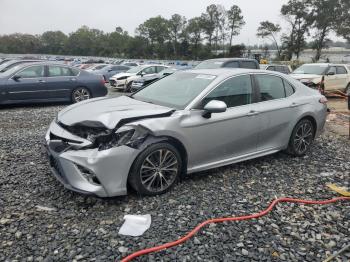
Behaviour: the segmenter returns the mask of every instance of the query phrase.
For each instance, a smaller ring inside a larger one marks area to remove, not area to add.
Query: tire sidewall
[[[178,181],[182,171],[183,161],[178,149],[171,144],[166,142],[161,142],[159,143],[153,144],[149,146],[140,153],[135,160],[130,170],[128,178],[128,182],[132,188],[142,195],[157,195],[162,194],[170,190]],[[140,174],[140,170],[145,158],[153,152],[160,149],[166,149],[171,151],[176,156],[178,163],[178,172],[174,181],[169,187],[162,191],[158,192],[154,192],[147,190],[141,182]]]

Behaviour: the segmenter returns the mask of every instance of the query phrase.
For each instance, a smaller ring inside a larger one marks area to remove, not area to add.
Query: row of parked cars
[[[125,92],[135,92],[152,83],[177,71],[189,69],[186,67],[174,67],[163,64],[146,64],[140,65],[133,62],[126,62],[118,64],[93,63],[70,66],[61,63],[31,59],[5,59],[0,62],[0,104],[28,102],[43,102],[64,101],[77,102],[94,97],[103,96],[107,94],[105,83],[109,82],[112,89]],[[254,59],[231,58],[204,60],[194,68],[199,69],[237,68],[262,69],[288,74],[309,87],[325,91],[341,91],[346,93],[350,92],[350,65],[323,63],[305,64],[293,71],[288,65],[279,65],[275,64],[261,65]]]

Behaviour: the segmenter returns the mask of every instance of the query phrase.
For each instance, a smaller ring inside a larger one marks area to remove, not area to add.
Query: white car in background
[[[123,91],[127,92],[130,91],[131,87],[133,81],[142,77],[146,75],[148,76],[155,75],[163,70],[167,68],[169,68],[169,66],[161,65],[142,65],[140,66],[134,67],[127,71],[122,73],[117,74],[113,76],[109,79],[109,82],[112,88]]]
[[[318,63],[313,64],[304,64],[298,68],[293,71],[290,76],[300,81],[304,84],[312,88],[320,88],[324,85],[324,91],[334,91],[339,90],[345,92],[345,93],[350,92],[350,65],[340,64]]]

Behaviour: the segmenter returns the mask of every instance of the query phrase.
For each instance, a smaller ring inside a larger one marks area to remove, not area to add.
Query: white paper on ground
[[[125,215],[124,218],[125,222],[124,223],[121,227],[119,231],[119,234],[123,235],[134,236],[140,236],[150,227],[151,223],[151,218],[150,214],[145,214],[147,215]]]

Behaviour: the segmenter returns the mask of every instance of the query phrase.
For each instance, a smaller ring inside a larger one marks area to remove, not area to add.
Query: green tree
[[[308,34],[309,30],[309,25],[310,23],[308,17],[308,3],[303,0],[289,0],[287,4],[283,5],[282,4],[281,13],[284,18],[288,23],[290,27],[289,29],[289,33],[283,36],[282,40],[287,60],[291,60],[294,53],[298,59],[300,54],[304,47],[306,43],[305,38],[306,34]]]
[[[201,16],[203,23],[202,22],[203,29],[207,37],[208,42],[210,50],[212,46],[213,35],[217,25],[216,18],[218,16],[218,12],[217,7],[214,3],[206,8],[206,13],[203,13]]]
[[[260,25],[257,30],[257,36],[261,38],[265,38],[269,39],[273,41],[277,50],[278,56],[278,60],[281,56],[281,51],[279,45],[277,41],[277,34],[281,31],[281,27],[277,24],[267,21],[264,21],[260,23]]]
[[[348,41],[349,44],[350,42],[350,1],[348,0],[340,0],[339,5],[339,9],[341,14],[337,20],[338,20],[337,24],[336,25],[336,34],[342,37]]]
[[[192,54],[194,55],[195,59],[198,59],[199,52],[200,46],[201,40],[202,42],[202,38],[203,28],[202,30],[203,21],[201,17],[196,17],[189,20],[185,31],[188,36],[189,41],[192,46],[191,51],[192,49]]]
[[[228,26],[230,31],[229,34],[230,34],[229,41],[229,45],[231,48],[232,44],[233,36],[235,36],[239,34],[240,30],[245,24],[241,10],[237,5],[233,5],[227,12]]]
[[[334,31],[337,27],[338,19],[342,16],[342,12],[341,7],[339,4],[339,0],[308,0],[310,5],[310,12],[309,16],[312,26],[315,31],[313,38],[315,39],[313,43],[313,47],[316,51],[314,59],[316,62],[320,59],[323,48],[326,47],[326,42],[328,41],[327,37],[330,32]]]
[[[47,31],[42,34],[40,38],[42,46],[42,52],[46,54],[64,54],[65,52],[65,46],[68,39],[68,38],[63,32],[59,31]]]
[[[185,17],[178,14],[174,14],[169,20],[168,22],[169,30],[169,35],[171,40],[173,44],[173,49],[175,57],[177,55],[177,51],[176,47],[178,43],[179,38],[184,32],[185,27],[186,23],[186,19]]]

